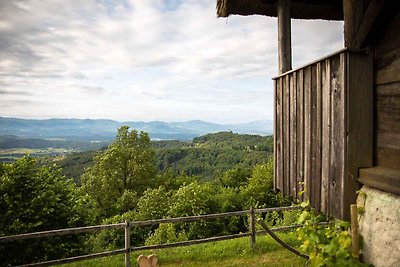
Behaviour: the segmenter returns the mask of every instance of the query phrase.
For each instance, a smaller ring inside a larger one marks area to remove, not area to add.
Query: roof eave
[[[307,19],[314,20],[318,19],[325,20],[343,20],[343,10],[340,1],[308,1],[298,2],[293,0],[291,4],[291,18],[298,19]],[[252,15],[261,15],[273,17],[277,17],[276,1],[266,0],[217,0],[217,17],[227,17],[230,15],[241,15],[245,16]]]

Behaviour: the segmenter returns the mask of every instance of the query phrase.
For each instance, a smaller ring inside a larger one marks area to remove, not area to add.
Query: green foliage
[[[266,163],[271,155],[273,150],[273,136],[243,135],[230,132],[222,132],[207,135],[196,138],[191,142],[185,142],[172,140],[158,141],[151,142],[155,152],[156,166],[160,174],[171,171],[174,176],[180,175],[197,176],[208,181],[215,179],[228,170],[240,167],[244,169],[252,168],[253,165]],[[80,181],[79,178],[83,174],[85,169],[93,166],[94,151],[73,153],[62,158],[58,157],[54,158],[59,166],[63,167],[63,174],[70,178],[73,178],[79,185]],[[43,160],[49,164],[53,164],[53,158],[48,158]]]
[[[215,191],[210,184],[201,184],[197,182],[193,182],[193,183],[183,186],[180,188],[173,194],[170,202],[171,206],[168,214],[172,217],[191,216],[204,214],[211,213],[216,205],[214,205],[212,197]]]
[[[97,213],[101,216],[108,217],[135,209],[136,197],[141,195],[146,189],[154,186],[156,174],[154,159],[154,151],[150,144],[150,140],[148,134],[143,132],[139,133],[135,130],[129,131],[129,127],[125,126],[118,129],[117,139],[104,151],[97,155],[94,159],[94,165],[86,171],[82,177],[83,190],[92,198],[96,204]]]
[[[0,235],[2,236],[53,229],[81,226],[88,222],[85,218],[84,210],[85,200],[77,194],[75,184],[61,175],[60,169],[53,167],[38,166],[35,159],[28,157],[23,157],[12,163],[2,165],[0,176]],[[57,258],[70,255],[81,250],[81,237],[76,236],[63,237],[47,239],[43,241],[32,240],[4,243],[0,243],[0,262],[5,265],[10,264],[14,265],[34,261]],[[21,254],[20,247],[25,248]]]
[[[151,234],[144,244],[149,245],[163,244],[176,242],[189,240],[188,239],[188,238],[184,232],[176,232],[175,225],[170,223],[164,223],[166,224],[161,224],[155,231],[152,235]]]
[[[272,152],[272,148],[273,140],[271,136],[264,137],[255,135],[242,135],[229,132],[221,132],[219,133],[209,134],[196,138],[190,143],[171,141],[156,142],[156,154],[158,167],[160,171],[171,169],[174,173],[181,174],[201,176],[205,180],[212,180],[228,170],[236,168],[248,169],[256,164],[265,163]]]
[[[325,217],[321,214],[317,214],[315,210],[309,207],[309,202],[303,202],[302,205],[305,208],[299,217],[298,222],[299,224],[303,224],[305,225],[297,230],[298,238],[302,243],[300,249],[310,257],[309,262],[312,267],[328,266],[370,266],[370,265],[359,262],[360,261],[351,254],[351,236],[349,233],[349,228],[350,226],[348,222],[337,220],[327,225],[319,225],[318,223],[325,221]]]
[[[227,187],[238,187],[246,185],[251,175],[251,170],[252,169],[248,168],[236,167],[238,168],[231,169],[226,171],[219,180],[222,186]]]
[[[160,219],[164,217],[167,213],[169,209],[170,205],[170,198],[171,192],[168,191],[162,186],[154,189],[147,189],[139,200],[138,204],[137,213],[135,217],[136,220],[143,220]]]
[[[72,192],[73,200],[66,205],[54,207],[54,203],[58,204],[60,199],[70,199],[64,196],[57,198],[58,189],[46,194],[49,198],[43,198],[52,209],[69,207],[75,212],[71,218],[62,215],[52,219],[66,222],[59,228],[83,224],[105,224],[173,217],[180,217],[241,210],[252,207],[270,207],[288,203],[283,197],[274,193],[272,189],[273,174],[272,169],[272,162],[268,157],[272,150],[272,138],[228,133],[211,134],[196,139],[191,143],[173,141],[157,142],[151,143],[148,135],[134,130],[130,131],[128,127],[123,127],[118,130],[117,139],[109,147],[98,152],[93,161],[89,160],[95,153],[82,153],[66,158],[74,161],[63,160],[56,161],[74,173],[79,173],[79,164],[88,167],[79,180],[76,176],[74,180],[82,185],[78,188],[62,176],[60,169],[52,167],[37,167],[44,184],[51,184],[52,176],[62,177],[63,189]],[[172,224],[163,224],[145,227],[133,227],[131,233],[132,245],[137,245],[173,242],[248,231],[247,215],[212,220]],[[52,246],[47,246],[48,250],[43,252],[46,258],[53,257],[52,251],[59,245],[63,247],[68,255],[78,251],[72,245],[77,244],[96,252],[123,247],[123,229],[96,232],[87,236],[81,234],[79,240],[66,245],[58,239],[59,244]],[[25,229],[17,228],[14,233],[26,231],[46,230],[58,227],[57,223],[41,223]],[[285,218],[281,212],[269,218],[275,225],[284,222]],[[21,172],[26,171],[26,178],[32,173],[30,165],[26,164],[19,168]],[[2,178],[8,167],[0,164],[0,174]],[[33,201],[31,211],[42,205]],[[22,196],[32,197],[28,191],[22,191]],[[159,174],[156,170],[155,158],[158,159]],[[31,216],[29,208],[21,207],[25,211]],[[16,205],[11,207],[15,212],[20,207]],[[22,183],[23,179],[16,179],[15,183]],[[43,208],[40,212],[46,213],[48,208]],[[42,219],[44,215],[39,213],[38,218]],[[51,161],[41,160],[49,165]],[[80,242],[87,237],[84,245]],[[36,223],[29,218],[28,222]]]
[[[107,250],[113,250],[124,246],[124,228],[119,228],[121,229],[117,229],[103,230],[98,232],[90,235],[86,242],[86,246],[90,247],[93,252],[99,252]],[[134,212],[130,211],[120,215],[116,215],[112,217],[104,219],[100,224],[112,224],[124,222],[125,220],[130,221],[134,221]]]

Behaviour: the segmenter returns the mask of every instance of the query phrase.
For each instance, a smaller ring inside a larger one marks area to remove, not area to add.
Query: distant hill
[[[191,142],[187,142],[173,140],[157,141],[152,141],[156,154],[156,162],[158,170],[162,173],[166,173],[171,172],[175,175],[185,174],[197,176],[204,180],[209,180],[217,178],[217,176],[232,168],[241,168],[245,170],[250,168],[256,164],[265,163],[271,157],[273,150],[273,136],[246,135],[236,134],[229,132],[218,132],[220,133],[209,134],[195,138]],[[79,179],[85,169],[93,165],[93,158],[98,151],[88,151],[68,154],[61,157],[53,157],[41,158],[45,163],[51,165],[55,163],[63,169],[63,174],[79,183]]]
[[[121,126],[125,125],[138,130],[148,132],[152,139],[169,140],[167,139],[184,140],[191,140],[196,137],[209,133],[225,131],[230,131],[242,134],[252,134],[265,135],[272,134],[273,128],[273,122],[268,120],[262,121],[255,121],[247,123],[237,124],[218,124],[197,120],[182,122],[170,122],[156,121],[144,122],[136,121],[121,122],[110,120],[98,119],[94,120],[90,119],[48,119],[44,120],[24,119],[5,117],[0,117],[0,135],[12,135],[20,137],[45,139],[54,138],[62,138],[70,140],[85,141],[105,141],[115,139],[116,130]]]

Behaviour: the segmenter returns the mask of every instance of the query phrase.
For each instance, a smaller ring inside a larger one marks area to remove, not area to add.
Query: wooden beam
[[[365,13],[363,17],[363,19],[360,25],[351,42],[350,47],[353,48],[361,48],[377,19],[384,4],[384,0],[371,0]]]
[[[292,66],[291,40],[291,27],[290,10],[290,6],[291,0],[278,0],[277,10],[278,22],[278,46],[279,68],[279,74],[285,73],[287,71],[291,70]]]
[[[362,13],[364,12],[363,7],[364,0],[344,0],[343,3],[344,25],[344,35],[345,47],[350,47],[353,39],[356,33],[359,28],[364,14]]]
[[[397,194],[400,194],[400,170],[399,170],[377,166],[377,167],[370,168],[360,169],[360,177],[358,181],[363,184],[378,189]]]

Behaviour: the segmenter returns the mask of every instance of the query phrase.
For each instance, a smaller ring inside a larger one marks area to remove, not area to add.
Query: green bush
[[[24,233],[80,226],[88,223],[84,208],[86,200],[78,195],[75,184],[61,175],[61,170],[55,166],[51,167],[38,166],[35,159],[25,156],[12,163],[3,165],[0,174],[0,236],[5,236]],[[54,259],[76,254],[85,250],[82,244],[84,235],[71,235],[60,237],[51,237],[40,240],[36,239],[32,240],[15,241],[6,243],[0,243],[0,263],[6,265],[15,265],[37,261]],[[20,252],[23,247],[23,253]]]
[[[301,205],[306,208],[299,217],[298,223],[305,225],[297,230],[298,238],[302,243],[300,249],[305,253],[309,255],[309,264],[313,267],[320,267],[324,266],[328,267],[332,266],[372,266],[361,262],[351,254],[352,239],[349,230],[350,226],[348,222],[339,220],[335,220],[331,223],[327,225],[321,225],[318,223],[325,221],[325,216],[317,213],[314,209],[309,208],[309,202],[303,202]]]

